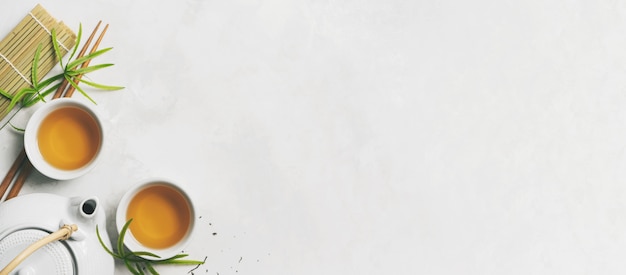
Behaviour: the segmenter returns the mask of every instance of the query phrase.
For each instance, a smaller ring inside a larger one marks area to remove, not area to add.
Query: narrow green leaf
[[[39,101],[40,99],[39,97],[35,97],[35,95],[33,94],[29,94],[24,96],[23,96],[21,100],[21,104],[25,107],[25,104],[32,101]]]
[[[52,29],[52,37],[53,47],[55,51],[55,53],[58,59],[61,68],[64,68],[62,60],[63,55],[61,54],[59,46],[57,42],[57,40],[56,29]]]
[[[161,257],[155,254],[150,252],[144,251],[134,252],[133,250],[132,254],[138,257],[144,256],[148,256],[156,258],[161,258]]]
[[[7,109],[7,110],[11,110],[15,107],[17,103],[21,101],[21,100],[25,95],[30,94],[36,93],[36,91],[34,89],[30,88],[27,88],[20,90],[12,99]]]
[[[133,219],[129,219],[122,228],[117,242],[118,255],[113,253],[103,244],[98,231],[96,232],[101,244],[109,254],[119,259],[120,256],[129,271],[133,274],[145,274],[144,270],[147,269],[151,275],[157,275],[159,274],[153,266],[153,264],[184,265],[203,265],[206,261],[206,256],[204,261],[192,260],[181,260],[181,258],[187,257],[189,254],[179,254],[164,260],[153,260],[141,258],[141,256],[150,256],[159,258],[159,256],[151,252],[144,251],[132,252],[134,251],[122,252],[119,251],[124,251],[123,242],[132,220]]]
[[[102,49],[90,54],[88,54],[69,63],[67,67],[69,70],[69,68],[73,68],[84,63],[85,61],[90,60],[107,52],[111,50],[113,48],[111,47],[103,49]]]
[[[25,97],[22,101],[23,106],[25,107],[29,107],[40,101],[40,97],[35,97],[31,96]],[[58,83],[50,87],[43,92],[41,94],[42,98],[44,98],[53,92],[57,90],[61,83]]]
[[[107,64],[100,64],[92,66],[82,68],[74,70],[71,70],[67,72],[70,76],[74,76],[82,74],[86,74],[95,71],[112,66],[115,64],[105,63]]]
[[[35,94],[39,100],[43,101],[44,103],[45,101],[45,100],[42,95],[38,89],[34,89],[36,93]],[[21,101],[24,102],[24,100]]]
[[[13,96],[8,93],[5,91],[1,89],[0,90],[0,95],[10,100],[13,99]]]
[[[61,85],[60,81],[59,83],[56,84],[50,87],[43,92],[41,93],[44,97],[50,94],[58,89]]]
[[[130,251],[131,252],[127,252],[127,253],[124,257],[124,259],[130,262],[137,263],[135,262],[143,263],[148,262],[152,262],[156,263],[158,262],[154,261],[140,257],[135,255],[134,252]]]
[[[94,104],[98,105],[97,104],[88,94],[73,81],[69,76],[65,76],[68,81],[68,83],[81,93],[84,96]]]
[[[145,264],[147,268],[152,275],[159,275],[159,274],[154,268],[150,262],[146,262]]]
[[[124,257],[125,260],[127,260],[131,262],[144,262],[147,260],[138,256],[134,255],[132,251],[131,251],[127,253],[126,253]]]
[[[37,76],[38,70],[38,66],[42,44],[39,44],[35,53],[35,55],[33,59],[33,63],[31,67],[31,77],[32,87],[36,89],[38,89],[38,74]]]
[[[73,47],[72,51],[68,60],[72,60],[72,59],[76,53],[82,36],[82,23],[79,23],[79,29],[77,35],[77,36],[74,47]]]
[[[118,254],[121,256],[125,256],[126,253],[124,251],[124,239],[131,222],[132,222],[133,219],[131,217],[125,224],[120,232],[120,233],[117,244]]]
[[[128,261],[124,260],[124,262],[127,267],[129,271],[135,275],[140,275],[140,274]]]
[[[112,86],[95,83],[84,79],[85,78],[80,78],[79,81],[95,88],[101,89],[102,90],[111,91],[124,89],[124,87],[118,86]]]
[[[64,77],[64,74],[62,73],[60,73],[44,80],[39,83],[39,88],[42,89],[46,87],[52,83]]]
[[[9,122],[9,125],[15,130],[19,132],[25,132],[25,129],[21,128],[18,127]]]
[[[101,245],[105,250],[108,254],[115,258],[121,259],[122,258],[118,255],[112,252],[104,243],[100,235],[98,225],[96,225],[96,229],[97,237]]]
[[[144,273],[142,268],[140,264],[141,263],[136,263],[135,265],[137,269],[138,270],[140,275],[145,275],[145,273]]]
[[[154,262],[162,262],[175,260],[183,258],[188,256],[188,254],[178,254],[176,255],[166,259],[161,260],[157,260]]]
[[[21,101],[22,106],[25,107],[32,106],[30,105],[26,105],[30,102],[32,102],[45,101],[42,94],[41,95],[38,90],[34,93],[25,94],[22,98]]]
[[[162,264],[177,265],[197,265],[204,264],[204,262],[203,261],[193,260],[172,260],[170,261],[158,262]]]

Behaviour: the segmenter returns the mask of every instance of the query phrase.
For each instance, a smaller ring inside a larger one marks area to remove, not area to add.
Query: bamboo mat
[[[23,19],[0,43],[0,88],[10,94],[15,95],[18,91],[31,85],[31,69],[34,56],[37,49],[40,44],[42,46],[39,65],[38,76],[41,80],[56,65],[58,61],[54,53],[54,49],[51,37],[51,31],[55,28],[57,35],[57,40],[62,56],[71,50],[74,45],[76,40],[76,36],[74,32],[62,22],[58,21],[49,14],[39,3],[35,8],[28,13]],[[0,96],[0,121],[8,114],[7,110],[10,100],[4,97]]]

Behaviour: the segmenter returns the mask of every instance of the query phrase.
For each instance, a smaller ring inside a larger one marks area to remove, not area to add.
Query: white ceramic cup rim
[[[174,245],[170,247],[162,249],[158,249],[144,246],[143,244],[139,243],[130,230],[127,231],[124,240],[125,246],[132,251],[147,251],[155,254],[161,257],[160,259],[164,259],[169,258],[181,253],[181,252],[186,246],[194,229],[195,221],[195,211],[192,200],[187,192],[180,185],[169,179],[163,178],[149,178],[151,179],[141,181],[126,192],[121,199],[118,205],[116,213],[116,225],[118,233],[121,233],[123,227],[127,221],[126,217],[128,206],[132,198],[139,192],[151,186],[165,185],[172,188],[181,194],[187,202],[190,210],[190,224],[184,237]],[[156,259],[156,258],[148,256],[141,256],[148,259]]]
[[[24,147],[29,160],[35,168],[42,174],[50,178],[61,180],[67,180],[79,177],[90,171],[96,164],[102,150],[104,138],[104,130],[102,126],[102,122],[96,110],[88,104],[78,100],[69,98],[59,98],[43,104],[30,118],[26,127],[24,135]],[[51,112],[64,107],[76,107],[87,112],[95,121],[100,131],[100,144],[96,153],[90,162],[83,166],[77,169],[69,170],[60,169],[53,166],[46,161],[41,154],[37,138],[39,129],[42,122]]]

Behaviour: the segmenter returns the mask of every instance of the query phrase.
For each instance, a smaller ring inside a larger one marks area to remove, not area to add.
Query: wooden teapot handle
[[[75,224],[70,225],[66,225],[62,226],[59,230],[45,237],[34,243],[29,246],[14,258],[4,269],[0,270],[0,275],[7,275],[29,256],[36,251],[49,243],[59,240],[68,240],[72,233],[78,230],[78,226]]]

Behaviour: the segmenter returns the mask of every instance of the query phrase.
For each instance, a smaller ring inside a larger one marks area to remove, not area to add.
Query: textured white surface
[[[41,2],[54,16],[75,27],[82,21],[88,34],[99,18],[112,25],[102,45],[116,48],[100,62],[115,62],[115,68],[94,74],[92,80],[126,86],[125,91],[92,93],[103,113],[108,132],[102,162],[86,176],[68,182],[55,182],[34,174],[23,191],[100,196],[111,216],[120,197],[133,183],[148,177],[172,177],[191,186],[200,217],[194,243],[186,250],[193,258],[208,259],[194,274],[619,274],[626,272],[626,154],[626,6],[618,1],[577,1],[553,3],[542,1],[299,1],[278,0],[192,1],[50,1]],[[30,0],[6,3],[0,11],[0,29],[6,34],[36,3]],[[7,170],[19,149],[20,135],[6,128],[0,134],[0,173]],[[183,274],[187,267],[162,267],[163,274]]]

